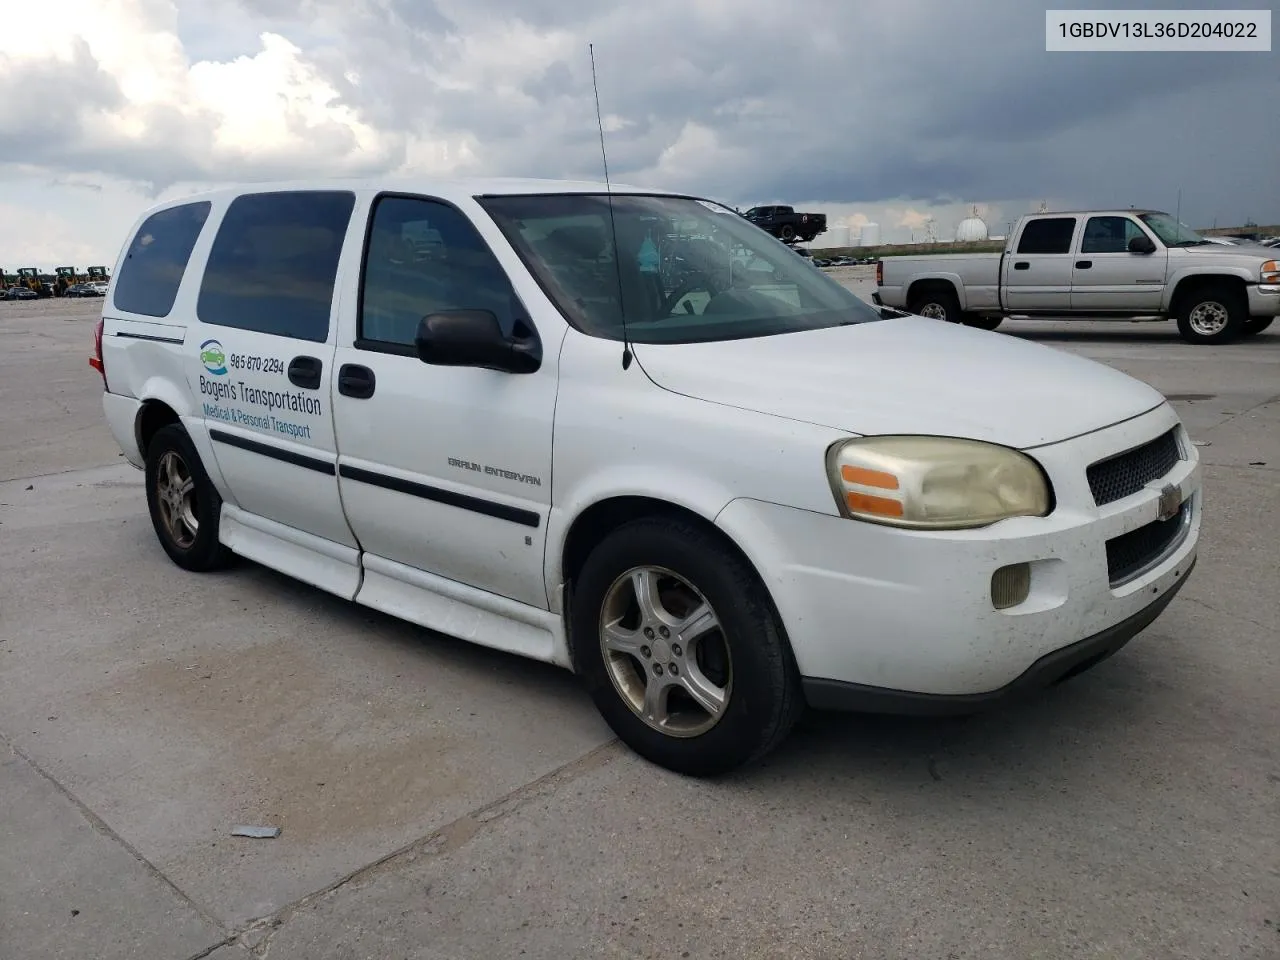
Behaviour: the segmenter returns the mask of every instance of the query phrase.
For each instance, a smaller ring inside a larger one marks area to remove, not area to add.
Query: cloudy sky
[[[309,176],[414,175],[599,176],[600,160],[587,45],[594,42],[614,180],[687,190],[739,205],[784,201],[827,212],[833,223],[878,221],[886,241],[921,237],[931,216],[940,235],[950,234],[971,203],[981,204],[994,233],[1008,220],[1039,206],[1153,206],[1173,210],[1182,189],[1182,219],[1195,225],[1280,222],[1280,74],[1278,54],[1046,54],[1043,3],[1021,0],[644,0],[3,0],[0,72],[0,265],[112,264],[130,223],[149,202],[221,182]],[[1195,8],[1197,3],[1128,1],[1124,7]],[[1267,8],[1257,0],[1239,0],[1231,6]]]

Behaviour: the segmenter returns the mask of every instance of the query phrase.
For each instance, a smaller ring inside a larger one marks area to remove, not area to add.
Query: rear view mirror
[[[1128,249],[1129,253],[1146,254],[1155,253],[1156,247],[1153,241],[1145,235],[1139,235],[1131,238],[1128,243]]]
[[[454,310],[428,315],[420,321],[415,343],[419,359],[430,365],[476,367],[514,373],[531,373],[539,369],[541,362],[541,346],[536,334],[531,331],[529,337],[506,337],[496,315],[487,310]]]

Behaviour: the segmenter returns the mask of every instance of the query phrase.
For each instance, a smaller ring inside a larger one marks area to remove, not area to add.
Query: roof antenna
[[[603,167],[608,201],[613,250],[619,293],[619,308],[622,326],[624,348],[622,359],[623,370],[629,369],[633,356],[628,337],[621,267],[621,253],[618,243],[612,193],[608,169],[604,132],[597,81],[593,44],[589,44],[589,52],[591,63],[593,87],[601,147]]]

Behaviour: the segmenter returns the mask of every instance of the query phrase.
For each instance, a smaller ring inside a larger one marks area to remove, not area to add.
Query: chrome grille
[[[1098,462],[1087,468],[1087,478],[1096,505],[1102,506],[1139,492],[1148,484],[1167,475],[1182,457],[1177,440],[1177,429],[1173,428],[1150,442],[1134,449]]]

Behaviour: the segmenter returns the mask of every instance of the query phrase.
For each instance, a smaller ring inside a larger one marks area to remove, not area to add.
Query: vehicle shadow
[[[709,783],[746,790],[777,780],[815,785],[845,779],[866,785],[880,780],[882,790],[912,784],[925,786],[951,780],[983,780],[1017,769],[1023,779],[1040,767],[1060,778],[1075,766],[1097,764],[1100,750],[1113,754],[1112,763],[1121,763],[1132,748],[1134,728],[1161,723],[1171,708],[1159,695],[1171,686],[1146,669],[1140,637],[1133,646],[1071,680],[1011,703],[969,716],[928,718],[807,711],[789,738],[764,760]],[[282,601],[307,606],[357,641],[418,660],[426,673],[447,672],[489,689],[494,697],[525,699],[532,708],[541,702],[559,717],[564,709],[595,711],[577,677],[566,670],[446,635],[340,599],[252,562],[242,561],[237,568]]]

